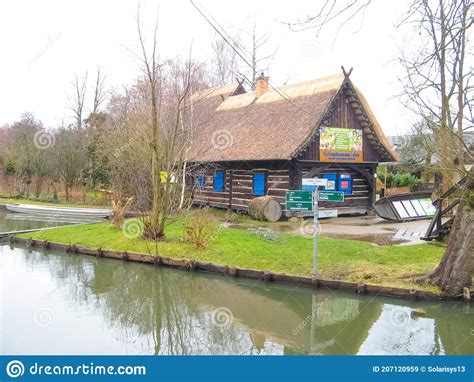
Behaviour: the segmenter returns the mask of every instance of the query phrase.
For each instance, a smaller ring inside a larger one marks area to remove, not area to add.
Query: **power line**
[[[194,2],[193,0],[189,0],[193,6],[201,15],[206,21],[218,34],[231,48],[242,60],[247,66],[249,66],[253,73],[259,76],[258,71],[254,68],[234,45],[239,46],[232,39],[225,31],[216,21],[216,23],[222,31],[217,28],[213,23],[202,11]],[[282,91],[276,88],[267,80],[263,77],[261,77],[263,81],[285,100],[300,110],[306,113],[311,115],[311,113],[305,110],[295,103]],[[231,40],[234,44],[228,41]],[[223,35],[226,33],[227,37]]]

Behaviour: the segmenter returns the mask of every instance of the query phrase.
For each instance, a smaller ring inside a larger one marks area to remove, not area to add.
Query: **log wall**
[[[304,162],[300,164],[302,177],[320,177],[324,174],[332,173],[343,174],[350,174],[352,179],[352,195],[345,195],[343,203],[324,202],[320,202],[320,207],[325,208],[358,207],[371,207],[373,203],[375,177],[374,179],[375,165],[367,164],[356,164],[318,163],[312,163]],[[316,169],[317,174],[313,174]]]
[[[267,176],[266,188],[266,195],[272,196],[276,200],[284,206],[285,200],[286,190],[290,189],[290,184],[291,164],[278,161],[272,162],[235,162],[216,165],[196,172],[205,175],[205,182],[204,186],[201,190],[197,189],[194,194],[194,203],[198,205],[206,205],[223,208],[246,211],[251,200],[257,196],[253,196],[253,175],[255,171],[261,171],[266,172]],[[215,192],[213,189],[213,177],[216,169],[225,169],[225,187],[224,192]]]
[[[237,162],[217,164],[197,171],[196,176],[200,174],[205,175],[205,184],[201,190],[196,189],[194,195],[194,204],[244,211],[248,211],[248,205],[253,198],[253,175],[255,171],[265,171],[267,175],[267,184],[266,195],[271,196],[281,204],[284,210],[286,191],[292,189],[301,189],[301,178],[306,177],[319,177],[326,173],[350,174],[353,182],[353,191],[352,195],[346,195],[344,203],[320,202],[320,208],[333,208],[362,207],[367,210],[374,202],[375,164],[348,164],[326,163],[311,161],[298,161],[283,163],[279,161],[264,163]],[[213,187],[213,177],[216,169],[225,170],[225,187],[224,192],[214,192]]]

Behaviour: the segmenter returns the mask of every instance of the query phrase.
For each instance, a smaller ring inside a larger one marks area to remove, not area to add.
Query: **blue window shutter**
[[[214,191],[219,192],[223,192],[224,190],[224,172],[219,170],[220,171],[216,171],[214,175],[213,185]]]
[[[261,196],[265,195],[265,173],[261,172],[255,172],[253,178],[253,195],[257,196]]]
[[[202,189],[204,187],[205,181],[205,176],[203,175],[199,175],[197,184],[199,189]]]

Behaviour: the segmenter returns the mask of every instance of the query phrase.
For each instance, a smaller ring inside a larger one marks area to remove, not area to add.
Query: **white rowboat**
[[[32,215],[38,215],[47,216],[53,219],[56,217],[61,218],[69,217],[74,218],[97,219],[103,219],[111,216],[113,210],[107,209],[77,208],[32,205],[20,204],[5,204],[6,209],[16,213],[20,213]]]

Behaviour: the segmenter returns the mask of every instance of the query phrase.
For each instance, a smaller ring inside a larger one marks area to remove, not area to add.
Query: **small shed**
[[[310,177],[324,177],[328,179],[328,189],[344,191],[345,203],[320,202],[320,208],[337,209],[339,214],[365,213],[372,207],[375,197],[375,171],[378,163],[397,161],[397,155],[387,139],[363,95],[344,72],[322,78],[289,85],[274,89],[268,86],[268,78],[262,75],[257,80],[255,91],[246,92],[240,84],[208,90],[204,97],[202,92],[192,98],[196,101],[195,110],[202,110],[199,104],[206,106],[187,154],[187,161],[193,165],[193,176],[196,186],[194,200],[196,204],[247,211],[249,202],[255,197],[269,195],[280,203],[287,216],[294,214],[284,208],[286,191],[302,189],[302,179]]]

